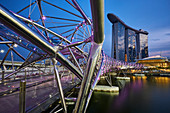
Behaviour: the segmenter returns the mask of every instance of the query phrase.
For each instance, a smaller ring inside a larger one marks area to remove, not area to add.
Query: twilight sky
[[[112,36],[111,29],[111,25],[112,25],[107,18],[107,13],[112,13],[116,15],[124,22],[131,27],[137,29],[142,29],[149,32],[148,44],[149,46],[149,55],[151,56],[156,55],[160,55],[170,57],[170,0],[105,0],[105,39],[103,48],[106,54],[110,55],[111,53],[111,34]],[[19,10],[16,8],[20,7],[20,9],[24,7],[25,2],[29,2],[29,0],[21,0],[23,1],[19,3],[21,4],[16,4],[18,0],[1,0],[0,3],[1,4],[14,12]],[[77,0],[89,17],[91,17],[89,0]]]
[[[113,13],[116,15],[129,26],[136,29],[142,29],[149,32],[148,40],[149,50],[149,55],[151,56],[156,55],[160,55],[170,57],[170,0],[106,0],[105,3],[105,18],[108,12],[109,13]],[[105,28],[106,36],[104,46],[107,50],[108,43],[111,43],[111,24],[107,18],[105,20]],[[107,52],[111,50],[109,50],[104,51]]]

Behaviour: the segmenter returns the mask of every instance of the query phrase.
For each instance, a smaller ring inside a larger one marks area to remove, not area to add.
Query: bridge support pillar
[[[92,83],[92,78],[94,74],[94,72],[98,58],[100,55],[104,39],[104,0],[90,0],[91,6],[92,15],[93,21],[93,28],[94,28],[92,44],[90,50],[90,52],[87,64],[86,71],[84,74],[80,89],[79,93],[75,107],[74,111],[72,112],[77,113],[85,113],[87,108],[88,104],[85,104],[89,102],[88,98],[88,94],[89,94]]]
[[[64,112],[65,113],[67,113],[67,110],[64,96],[63,89],[62,88],[60,79],[58,71],[56,65],[56,59],[52,59],[53,63],[54,69],[55,78],[57,83],[57,87],[58,87],[61,101]]]
[[[2,70],[2,83],[4,83],[4,76],[5,72],[6,71]]]
[[[90,90],[92,77],[94,74],[94,70],[99,56],[101,51],[102,45],[103,44],[97,44],[94,42],[92,44],[91,51],[90,51],[91,53],[88,60],[87,65],[88,63],[87,68],[85,74],[82,81],[78,97],[77,101],[75,106],[74,113],[85,113],[86,111],[85,106],[86,108],[85,104],[86,106],[88,95]]]
[[[26,87],[26,81],[21,81],[20,83],[20,87],[19,100],[19,113],[25,113],[25,101]]]
[[[83,78],[80,89],[77,101],[75,106],[74,113],[85,113],[87,108],[88,104],[85,104],[89,102],[88,98],[88,94],[89,94],[92,83],[92,77],[94,74],[95,67],[99,56],[101,52],[102,46],[104,39],[104,0],[90,0],[92,13],[93,22],[93,26],[94,30],[93,35],[92,45],[90,49],[90,55],[88,59],[86,70],[86,71]]]

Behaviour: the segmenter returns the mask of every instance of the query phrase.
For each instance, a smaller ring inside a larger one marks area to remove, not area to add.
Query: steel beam
[[[99,70],[99,72],[98,72],[96,77],[94,81],[91,86],[90,91],[90,93],[88,95],[86,104],[84,112],[85,111],[86,113],[87,108],[91,98],[93,92],[95,87],[97,84],[99,80],[101,74],[102,68],[102,67],[104,64],[104,53],[102,50],[102,55],[101,64]]]
[[[69,69],[80,79],[82,79],[83,75],[82,74],[77,68],[74,64],[73,64],[60,53],[55,50],[51,45],[44,41],[42,36],[34,31],[25,24],[19,19],[15,16],[8,10],[2,6],[0,4],[0,22],[4,24],[5,26],[9,27],[9,28],[17,33],[23,37],[28,40],[33,44],[37,46],[47,53],[52,57],[56,57],[57,60],[63,65]]]
[[[1,62],[0,67],[2,67],[4,62],[8,55],[11,49],[12,48],[9,48],[2,61]]]
[[[93,21],[94,37],[94,41],[98,44],[103,43],[104,39],[104,0],[90,0],[91,5],[92,17]]]
[[[63,106],[64,113],[67,113],[67,109],[64,96],[63,89],[62,88],[60,79],[58,71],[56,65],[56,59],[52,59],[54,68],[55,79],[56,79],[58,90],[59,88],[60,99],[62,103],[62,108]]]
[[[91,85],[92,77],[94,74],[94,72],[96,64],[101,52],[102,46],[104,39],[104,0],[91,0],[91,6],[93,22],[94,34],[94,42],[92,42],[92,45],[90,51],[90,55],[88,59],[86,71],[82,81],[79,93],[75,107],[74,111],[72,112],[77,113],[85,113],[85,107],[89,105],[85,104],[89,102],[87,102],[88,93],[89,95]]]
[[[42,9],[41,4],[41,0],[37,0],[37,3],[40,14],[42,23],[42,24],[46,29],[45,24],[43,17]],[[49,41],[49,37],[45,28],[45,33],[48,41]]]
[[[0,44],[13,44],[13,42],[11,41],[0,41]]]
[[[100,45],[93,42],[92,45],[90,52],[91,53],[88,60],[86,70],[84,71],[86,71],[82,81],[78,97],[77,101],[75,106],[74,113],[84,113],[86,102],[87,104],[87,97],[89,93],[89,90],[91,86],[92,75],[93,77],[95,67],[99,56],[100,52],[102,48],[102,44],[100,44]]]
[[[72,1],[76,7],[77,9],[81,14],[89,25],[91,25],[92,24],[90,20],[83,11],[79,5],[76,0],[72,0]]]
[[[15,16],[30,24],[32,24],[39,28],[43,30],[45,30],[49,33],[57,37],[61,40],[65,41],[66,43],[70,44],[72,43],[68,40],[66,40],[68,39],[56,33],[49,29],[45,28],[45,27],[38,24],[34,22],[33,21],[26,18],[20,15],[13,13]],[[74,47],[82,53],[86,55],[88,54],[86,53],[82,50],[76,46]]]
[[[80,71],[83,73],[83,71],[80,66],[78,62],[71,49],[69,47],[69,50],[71,54],[71,55],[73,58]]]
[[[13,47],[8,44],[5,44],[14,51],[18,56],[24,60],[26,59],[20,54],[13,48],[11,48]],[[4,40],[0,35],[0,40],[4,41]]]

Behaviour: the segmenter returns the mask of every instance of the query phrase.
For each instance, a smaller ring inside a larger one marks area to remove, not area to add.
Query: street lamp
[[[47,18],[44,16],[42,16],[42,19],[45,20]]]
[[[5,52],[2,48],[0,51],[0,53],[4,53]]]
[[[18,47],[18,45],[16,44],[14,44],[14,47]]]

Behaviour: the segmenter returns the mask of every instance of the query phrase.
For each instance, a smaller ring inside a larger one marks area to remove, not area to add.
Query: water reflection
[[[90,103],[88,108],[87,113],[105,113],[109,112],[109,110],[113,107],[111,106],[113,101],[118,95],[118,93],[103,92],[94,92],[92,97],[92,101]]]
[[[126,81],[124,80],[116,80],[115,82],[117,87],[118,85],[119,89],[123,89],[125,87]]]
[[[145,77],[147,76],[141,77],[133,77],[135,76],[131,77],[131,81],[127,83],[127,81],[125,86],[124,83],[126,82],[121,81],[117,81],[117,85],[123,88],[120,91],[119,95],[115,95],[110,93],[96,92],[93,95],[87,112],[90,113],[170,113],[170,109],[169,105],[170,101],[170,78],[166,77],[155,77],[151,76]]]

